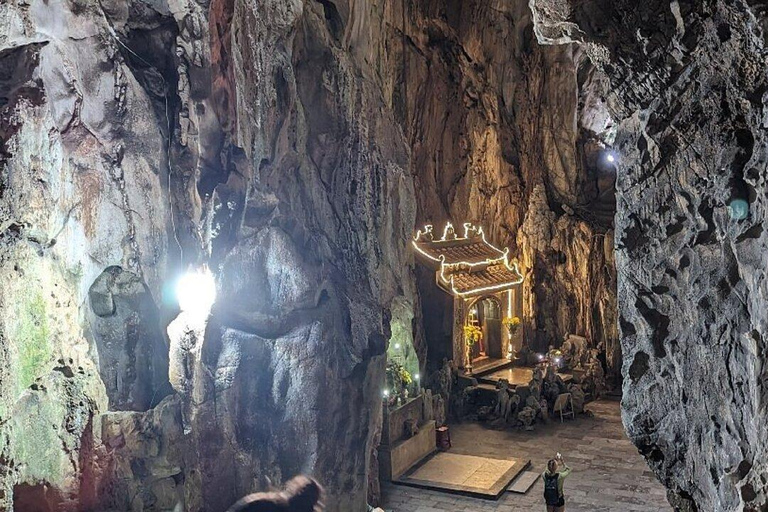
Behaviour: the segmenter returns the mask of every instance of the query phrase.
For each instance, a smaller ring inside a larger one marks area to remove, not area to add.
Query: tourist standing
[[[548,461],[547,466],[547,470],[543,473],[544,487],[544,496],[547,509],[547,512],[565,512],[565,501],[563,489],[563,483],[565,478],[571,473],[571,469],[565,463],[561,454],[559,452],[555,458]]]

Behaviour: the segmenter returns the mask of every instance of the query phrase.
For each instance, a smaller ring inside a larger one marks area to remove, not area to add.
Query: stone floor
[[[451,426],[452,451],[463,454],[491,456],[495,455],[530,459],[535,470],[543,471],[546,461],[560,451],[574,471],[565,483],[567,512],[605,512],[622,511],[639,512],[672,510],[665,498],[665,489],[654,477],[637,451],[626,437],[621,423],[619,402],[605,400],[589,404],[587,408],[594,412],[594,418],[584,417],[561,424],[556,422],[541,426],[535,432],[493,430],[481,424],[469,423]],[[484,512],[500,511],[507,512],[545,510],[543,503],[543,485],[540,478],[526,495],[507,493],[498,501],[490,501],[408,487],[385,484],[382,489],[385,510],[395,512],[456,512],[461,511]]]

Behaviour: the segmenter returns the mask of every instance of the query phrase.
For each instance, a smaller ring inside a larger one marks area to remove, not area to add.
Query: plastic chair
[[[564,420],[564,416],[570,416],[575,419],[575,413],[573,407],[572,401],[572,397],[571,393],[563,393],[558,396],[554,405],[553,411],[555,414],[560,413],[561,424]]]

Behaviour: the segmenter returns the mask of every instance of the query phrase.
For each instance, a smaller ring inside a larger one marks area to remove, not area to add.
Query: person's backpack
[[[546,504],[550,506],[554,506],[558,505],[560,498],[558,486],[559,475],[556,473],[551,475],[545,472],[544,477],[544,496]]]

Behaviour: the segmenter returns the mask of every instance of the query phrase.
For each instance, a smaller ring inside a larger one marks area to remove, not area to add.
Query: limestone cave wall
[[[365,510],[370,458],[380,417],[380,391],[393,302],[415,303],[407,243],[415,222],[414,189],[409,170],[409,150],[395,117],[383,102],[380,79],[366,60],[366,47],[380,42],[382,7],[366,2],[200,0],[145,1],[36,0],[2,2],[0,14],[0,509],[35,507],[57,510],[170,510],[179,503],[187,510],[222,510],[240,496],[301,473],[314,474],[327,489],[329,510]],[[219,298],[209,321],[178,314],[173,296],[173,281],[188,268],[206,263],[217,277]]]
[[[763,371],[755,355],[763,352],[762,274],[763,62],[752,58],[763,50],[758,6],[648,1],[635,13],[633,2],[609,2],[517,1],[401,0],[378,2],[343,0],[16,0],[0,3],[0,509],[43,504],[55,510],[164,510],[180,503],[189,510],[222,510],[238,496],[301,472],[312,473],[326,486],[330,511],[364,510],[380,414],[380,388],[393,315],[398,330],[412,320],[419,355],[425,356],[419,291],[408,242],[417,224],[470,221],[486,225],[493,240],[511,247],[526,273],[525,334],[538,351],[573,331],[605,345],[613,372],[624,362],[626,427],[677,500],[727,507],[764,504]],[[219,297],[209,321],[178,314],[172,284],[188,268],[206,263],[217,278]],[[727,217],[727,204],[737,197],[749,201],[749,217],[737,221]],[[619,149],[620,165],[606,164],[605,145]],[[613,246],[618,248],[620,323]],[[616,171],[619,209],[614,237]],[[720,51],[729,58],[712,67]]]
[[[681,510],[763,510],[768,506],[766,358],[766,159],[768,155],[766,140],[766,9],[763,1],[599,1],[532,0],[537,37],[543,44],[579,44],[609,81],[608,109],[618,122],[616,145],[621,156],[616,223],[616,264],[619,277],[618,300],[624,369],[623,420],[628,433],[669,491],[670,502]]]

